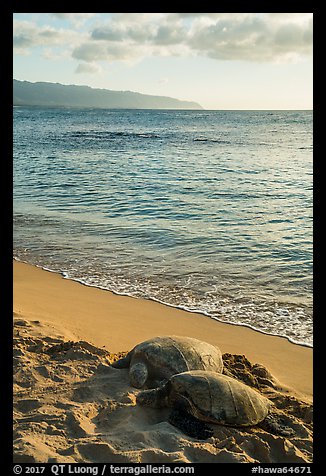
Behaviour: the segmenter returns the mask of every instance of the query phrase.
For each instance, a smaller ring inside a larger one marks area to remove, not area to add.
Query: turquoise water
[[[312,111],[192,111],[116,110],[14,107],[14,248],[15,258],[62,273],[69,278],[124,294],[154,299],[175,306],[204,313],[222,321],[249,326],[266,333],[284,336],[297,343],[312,345]]]

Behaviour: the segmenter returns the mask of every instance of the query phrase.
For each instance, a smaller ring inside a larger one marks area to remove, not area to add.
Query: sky
[[[63,84],[87,85],[96,88],[134,91],[146,94],[167,96],[197,102],[206,109],[313,109],[313,96],[312,13],[15,13],[13,19],[13,77],[18,80],[55,82]]]

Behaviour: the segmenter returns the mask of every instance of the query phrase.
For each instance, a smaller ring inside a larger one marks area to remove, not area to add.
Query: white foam
[[[281,332],[275,332],[267,331],[251,323],[240,321],[236,322],[220,318],[208,311],[200,307],[190,307],[190,305],[171,303],[163,299],[141,293],[126,291],[98,283],[91,283],[88,278],[83,278],[71,276],[68,271],[59,271],[35,263],[35,266],[49,272],[60,274],[65,279],[74,281],[86,286],[108,291],[120,296],[125,296],[151,300],[170,307],[180,309],[190,313],[201,314],[222,323],[246,327],[266,335],[271,335],[285,338],[290,342],[294,344],[311,348],[314,346],[307,342],[297,339],[294,337],[290,337]],[[20,261],[29,264],[28,262],[14,256],[15,261]],[[289,311],[283,312],[280,309],[279,311],[282,316]]]

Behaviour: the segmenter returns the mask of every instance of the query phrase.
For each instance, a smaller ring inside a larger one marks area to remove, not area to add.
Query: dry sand
[[[64,279],[59,275],[19,262],[14,262],[14,428],[15,432],[14,451],[16,462],[103,462],[157,463],[176,462],[312,462],[312,350],[289,342],[283,338],[268,336],[245,327],[223,324],[201,315],[186,312],[150,301],[120,296]],[[266,431],[258,427],[239,429],[214,425],[214,436],[204,442],[188,437],[167,422],[168,411],[140,407],[134,403],[138,390],[129,385],[128,370],[113,369],[109,364],[123,352],[149,337],[166,334],[186,335],[198,338],[219,346],[223,353],[226,367],[237,377],[269,397],[283,414],[285,422],[295,430],[295,436],[287,438]],[[255,373],[253,363],[258,363],[268,368]]]

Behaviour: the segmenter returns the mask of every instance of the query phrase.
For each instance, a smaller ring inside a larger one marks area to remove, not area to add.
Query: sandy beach
[[[14,418],[15,432],[14,453],[16,462],[113,462],[148,463],[185,462],[312,462],[312,348],[292,344],[284,338],[266,335],[245,327],[221,323],[205,316],[177,309],[152,301],[122,296],[65,279],[60,275],[16,261],[14,265]],[[214,436],[204,442],[188,437],[167,422],[168,409],[158,410],[139,407],[136,403],[137,389],[130,386],[127,370],[114,369],[109,364],[137,344],[151,337],[169,334],[194,337],[218,346],[224,354],[225,363],[237,378],[245,380],[270,399],[284,415],[284,419],[295,432],[295,437],[288,438],[270,433],[258,427],[242,429],[214,425]],[[260,364],[267,369],[268,383],[253,371],[253,364]]]

